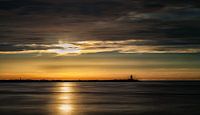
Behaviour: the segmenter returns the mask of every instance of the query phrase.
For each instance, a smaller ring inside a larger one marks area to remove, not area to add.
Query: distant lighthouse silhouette
[[[130,75],[130,78],[127,80],[133,80],[133,75]]]
[[[133,76],[131,74],[130,79],[131,80],[133,80]]]

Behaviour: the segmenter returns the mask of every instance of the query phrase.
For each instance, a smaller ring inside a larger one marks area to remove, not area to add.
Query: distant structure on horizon
[[[133,76],[131,74],[130,79],[131,80],[133,80]]]
[[[134,78],[133,79],[133,75],[131,74],[129,79],[127,80],[138,80]]]

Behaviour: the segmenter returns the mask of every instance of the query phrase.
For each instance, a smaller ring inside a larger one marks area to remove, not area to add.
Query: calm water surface
[[[3,115],[200,115],[200,82],[95,82],[53,82],[39,83],[35,82],[29,83],[25,83],[0,83],[0,114]]]

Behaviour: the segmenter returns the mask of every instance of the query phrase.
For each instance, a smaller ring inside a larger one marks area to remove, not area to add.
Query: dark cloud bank
[[[183,48],[183,50],[188,49],[194,50],[195,48],[199,53],[200,41],[200,2],[197,0],[152,0],[154,1],[146,0],[71,0],[6,0],[0,0],[0,51],[7,51],[34,50],[34,47],[28,47],[27,44],[55,44],[60,40],[68,42],[83,41],[87,41],[91,40],[96,41],[110,41],[133,40],[140,40],[140,42],[136,42],[128,45],[139,46],[160,46],[156,50],[160,51],[174,50]],[[41,46],[35,49],[49,49]],[[21,43],[21,46],[17,45]]]

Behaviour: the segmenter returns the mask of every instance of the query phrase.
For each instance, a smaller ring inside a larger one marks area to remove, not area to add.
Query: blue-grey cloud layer
[[[93,40],[102,41],[104,40],[109,41],[132,40],[143,40],[140,42],[135,42],[131,45],[150,46],[159,46],[157,50],[160,51],[164,50],[166,51],[171,48],[176,49],[184,48],[193,49],[199,49],[200,45],[200,3],[196,0],[156,0],[152,1],[146,0],[72,0],[19,0],[0,0],[0,44],[1,42],[0,51],[12,51],[25,50],[31,48],[24,47],[28,44],[54,44],[60,40],[67,41],[84,41]],[[25,44],[25,46],[17,46],[14,44]],[[35,48],[38,49],[46,49],[44,48]]]

